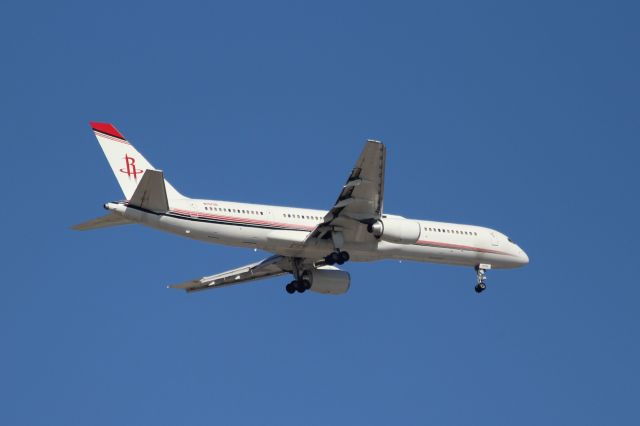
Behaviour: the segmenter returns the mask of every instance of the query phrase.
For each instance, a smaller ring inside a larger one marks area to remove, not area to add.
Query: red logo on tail
[[[129,157],[126,153],[124,158],[126,167],[119,170],[123,173],[126,173],[129,177],[133,176],[135,180],[136,178],[137,180],[137,175],[141,175],[144,171],[140,169],[137,169],[135,165],[135,158],[131,157]]]

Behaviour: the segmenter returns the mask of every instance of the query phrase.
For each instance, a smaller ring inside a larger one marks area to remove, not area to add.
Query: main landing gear
[[[286,285],[285,290],[286,288],[287,293],[292,294],[296,292],[303,293],[307,290],[310,289],[311,285],[309,281],[303,280],[295,280],[290,283]]]
[[[475,267],[477,280],[477,283],[474,289],[475,289],[476,293],[480,293],[487,289],[486,282],[486,270],[491,269],[491,265],[487,264],[480,264]]]
[[[294,259],[292,263],[292,273],[296,279],[286,285],[285,288],[286,292],[290,294],[297,293],[303,293],[311,288],[311,283],[305,277],[303,266],[300,263],[300,259]],[[349,252],[337,250],[324,258],[324,263],[319,262],[319,265],[332,265],[336,264],[341,265],[350,260]]]
[[[337,251],[332,253],[324,258],[325,263],[328,265],[332,265],[336,264],[341,265],[348,261],[350,257],[349,253],[345,251],[341,251]]]

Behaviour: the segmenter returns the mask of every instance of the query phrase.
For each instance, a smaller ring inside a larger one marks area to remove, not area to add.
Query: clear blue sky
[[[636,2],[352,2],[96,2],[8,2],[0,11],[0,121],[2,129],[3,245],[0,308],[0,425],[344,424],[533,425],[638,425],[640,338],[638,259],[639,13]],[[388,145],[385,211],[411,217],[484,225],[504,231],[530,253],[531,265],[519,270],[490,272],[487,293],[475,295],[472,269],[392,261],[346,265],[353,278],[351,291],[343,297],[285,294],[285,278],[191,295],[166,289],[164,285],[257,261],[264,253],[195,242],[135,226],[84,233],[70,232],[69,225],[103,214],[101,205],[122,195],[87,123],[92,120],[113,122],[185,194],[198,197],[329,209],[367,137],[380,139]]]

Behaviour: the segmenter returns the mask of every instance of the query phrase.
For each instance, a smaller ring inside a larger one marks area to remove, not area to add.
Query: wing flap
[[[228,286],[284,274],[289,272],[286,268],[286,262],[283,256],[276,255],[259,262],[217,274],[187,281],[179,284],[169,285],[170,288],[182,289],[188,292],[198,291],[203,290]]]

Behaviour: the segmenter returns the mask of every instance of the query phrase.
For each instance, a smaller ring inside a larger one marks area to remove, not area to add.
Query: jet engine
[[[310,286],[309,290],[319,293],[326,294],[332,294],[336,295],[346,293],[350,287],[350,276],[348,272],[343,271],[331,266],[325,266],[308,271],[303,275],[303,280],[308,282]]]
[[[420,226],[419,222],[405,219],[385,218],[376,221],[372,224],[368,225],[367,230],[377,238],[393,243],[404,244],[413,244],[417,242],[420,236]]]

